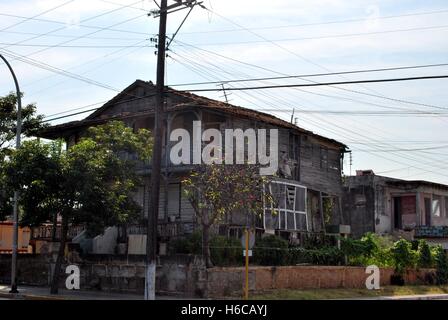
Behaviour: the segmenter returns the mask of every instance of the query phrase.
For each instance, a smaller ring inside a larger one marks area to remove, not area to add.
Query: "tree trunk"
[[[53,216],[52,234],[52,242],[55,242],[57,237],[56,238],[57,232],[57,213],[54,213]]]
[[[201,209],[201,213],[202,231],[202,252],[206,265],[207,269],[213,267],[212,260],[211,262],[210,241],[210,227],[211,225],[208,210],[205,209]]]
[[[203,236],[202,240],[203,254],[204,260],[205,258],[206,267],[209,268],[213,267],[213,265],[211,259],[210,244],[209,246],[210,238],[210,225],[208,224],[203,224]]]
[[[60,276],[62,261],[64,257],[66,240],[67,240],[68,226],[67,217],[66,219],[63,215],[62,221],[61,234],[60,245],[57,258],[56,260],[51,282],[51,288],[50,293],[53,294],[58,294],[59,276]]]

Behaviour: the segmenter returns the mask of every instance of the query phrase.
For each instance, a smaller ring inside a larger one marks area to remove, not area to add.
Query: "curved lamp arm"
[[[17,293],[17,265],[18,243],[18,234],[19,230],[18,225],[18,207],[19,191],[15,190],[14,193],[13,221],[13,243],[12,247],[11,280],[11,288],[10,293]],[[15,74],[11,66],[4,56],[0,54],[0,58],[5,62],[9,69],[13,77],[15,84],[18,104],[17,113],[16,143],[16,148],[19,148],[21,144],[21,137],[22,121],[21,112],[22,114],[21,95],[19,85]]]

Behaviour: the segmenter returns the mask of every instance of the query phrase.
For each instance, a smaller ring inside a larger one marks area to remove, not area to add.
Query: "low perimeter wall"
[[[157,269],[157,278],[156,289],[159,294],[166,294],[179,295],[186,297],[215,297],[241,296],[245,281],[245,267],[230,267],[205,269],[204,262],[200,257],[191,255],[178,255],[160,259]],[[365,272],[365,268],[359,267],[329,266],[286,266],[272,267],[252,266],[249,270],[249,283],[251,292],[259,292],[277,289],[351,288],[365,288],[365,282],[368,276]],[[144,288],[145,264],[143,256],[91,255],[69,260],[68,264],[73,264],[80,267],[80,279],[81,289],[88,290],[98,290],[135,293],[143,294]],[[19,255],[18,268],[18,280],[20,284],[44,286],[48,286],[52,259],[41,255]],[[432,269],[423,269],[418,271],[414,270],[408,271],[405,277],[406,284],[422,284],[427,274],[436,272]],[[10,283],[11,255],[0,255],[0,283]],[[389,285],[393,269],[383,268],[379,270],[381,286]],[[64,287],[66,275],[62,273],[60,287]]]
[[[144,294],[145,264],[145,257],[140,255],[122,255],[90,255],[74,258],[63,264],[63,271],[67,265],[77,265],[80,269],[80,289],[87,290],[105,291]],[[158,262],[156,278],[156,289],[159,294],[178,295],[189,297],[206,297],[206,269],[202,258],[194,255],[177,255],[170,257],[162,257]],[[40,286],[49,286],[52,267],[55,257],[50,257],[43,255],[19,255],[18,262],[18,283],[23,285]],[[0,283],[6,284],[10,283],[11,261],[11,255],[0,254]],[[61,272],[59,288],[64,288],[67,274]]]
[[[277,289],[303,289],[334,288],[357,288],[361,289],[366,288],[365,283],[368,275],[363,267],[327,266],[297,266],[259,267],[255,266],[249,268],[249,289],[254,292],[259,292]],[[209,296],[214,297],[221,297],[238,294],[242,292],[245,276],[245,268],[212,268],[207,271],[207,287]],[[420,270],[411,270],[407,272],[404,278],[406,284],[423,284],[427,275],[435,273],[435,269],[422,269]],[[380,286],[390,285],[391,276],[395,273],[392,268],[380,268]]]

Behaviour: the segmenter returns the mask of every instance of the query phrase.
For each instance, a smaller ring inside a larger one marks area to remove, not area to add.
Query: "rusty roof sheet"
[[[254,120],[281,127],[287,128],[311,135],[317,138],[338,146],[345,150],[349,148],[346,145],[336,140],[325,137],[299,127],[293,124],[269,114],[251,109],[238,106],[197,95],[186,91],[182,91],[167,87],[166,90],[168,96],[176,96],[185,99],[185,101],[169,106],[167,111],[172,111],[189,108],[198,108],[210,109],[245,118]],[[46,138],[54,138],[58,136],[63,136],[63,132],[78,128],[96,125],[112,120],[119,120],[154,114],[152,110],[130,113],[123,113],[108,117],[101,118],[97,118],[103,111],[117,103],[121,97],[128,95],[127,91],[139,86],[144,86],[150,89],[154,89],[155,87],[152,82],[148,82],[140,80],[136,81],[83,120],[69,122],[49,127],[40,132],[40,136]]]

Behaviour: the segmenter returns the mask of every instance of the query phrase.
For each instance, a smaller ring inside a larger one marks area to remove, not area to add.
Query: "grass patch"
[[[364,298],[383,296],[421,295],[424,294],[448,294],[448,286],[386,286],[388,287],[383,287],[379,290],[355,289],[316,289],[298,290],[286,289],[276,290],[259,294],[253,295],[252,294],[251,299],[258,300],[314,300],[337,299]]]

